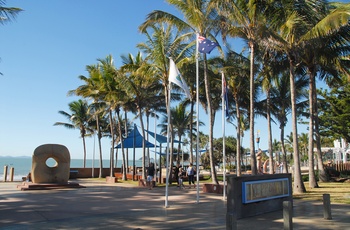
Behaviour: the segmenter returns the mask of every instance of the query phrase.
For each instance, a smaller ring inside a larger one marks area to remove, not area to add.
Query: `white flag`
[[[183,79],[173,60],[171,58],[170,60],[169,76],[169,80],[170,84],[171,82],[177,85],[185,91],[186,96],[190,99],[191,99],[189,91],[189,89],[186,83]]]

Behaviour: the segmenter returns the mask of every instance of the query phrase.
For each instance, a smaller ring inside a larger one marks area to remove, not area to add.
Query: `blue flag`
[[[209,53],[217,46],[219,45],[215,42],[212,42],[212,41],[202,36],[198,36],[198,51],[201,53]]]

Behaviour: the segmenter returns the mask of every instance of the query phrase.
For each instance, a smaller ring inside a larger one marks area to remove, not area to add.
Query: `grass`
[[[296,199],[322,201],[323,199],[323,194],[330,194],[331,203],[333,203],[350,204],[350,183],[344,182],[318,182],[319,188],[310,188],[308,182],[305,182],[306,193],[298,194],[293,194],[293,198]]]

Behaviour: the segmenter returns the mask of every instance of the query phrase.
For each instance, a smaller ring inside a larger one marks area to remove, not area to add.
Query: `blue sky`
[[[120,67],[120,56],[127,53],[137,54],[136,44],[145,41],[145,37],[138,32],[138,26],[144,21],[147,14],[154,10],[158,9],[177,14],[177,10],[162,0],[129,0],[125,1],[107,0],[98,1],[94,0],[37,0],[33,1],[21,0],[7,0],[6,6],[13,6],[25,9],[18,16],[16,21],[0,26],[0,71],[3,75],[0,79],[0,96],[1,100],[0,127],[0,156],[31,156],[35,148],[42,144],[53,143],[65,145],[69,150],[73,159],[82,159],[82,144],[78,130],[69,130],[63,127],[53,126],[54,122],[61,121],[66,122],[65,118],[57,112],[63,110],[69,112],[68,103],[78,99],[77,97],[68,97],[67,92],[78,87],[82,82],[78,79],[79,75],[86,75],[85,66],[97,63],[97,58],[105,58],[109,53],[113,55],[117,67]],[[266,127],[266,120],[258,119],[255,128],[260,131],[261,142],[260,147],[266,150],[267,146]],[[214,137],[222,136],[221,111],[217,116]],[[103,157],[108,160],[110,143],[108,139],[103,142]],[[88,158],[92,158],[93,146],[93,138],[87,138],[87,144]],[[226,125],[226,135],[235,135],[235,130],[231,124]],[[243,142],[244,147],[249,148],[249,132],[246,132]],[[200,119],[207,124],[208,120],[206,114],[200,114]],[[279,139],[279,132],[277,127],[273,126],[275,138]],[[201,131],[207,133],[208,127],[200,127]],[[287,124],[286,134],[290,134],[290,129]],[[155,127],[152,120],[150,127]]]

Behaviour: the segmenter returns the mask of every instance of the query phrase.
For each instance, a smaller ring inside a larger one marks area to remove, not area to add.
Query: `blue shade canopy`
[[[156,134],[156,141],[159,143],[167,143],[167,137],[162,135]],[[153,137],[155,136],[155,133],[152,132],[148,130],[144,130],[147,132]],[[178,140],[174,140],[174,143],[179,143],[179,142]]]
[[[167,154],[166,152],[162,153],[164,152],[157,152],[159,151],[156,152],[152,150],[149,150],[153,152],[154,152],[159,155],[164,156],[168,155]],[[173,155],[178,155],[177,151],[176,154],[174,151]],[[183,153],[178,153],[181,154]]]
[[[134,128],[128,135],[128,137],[123,140],[123,147],[126,148],[142,148],[143,137],[142,136],[135,125],[134,124]],[[155,145],[146,140],[145,141],[145,146],[146,148],[155,147]],[[120,143],[114,148],[121,148],[121,143]]]

